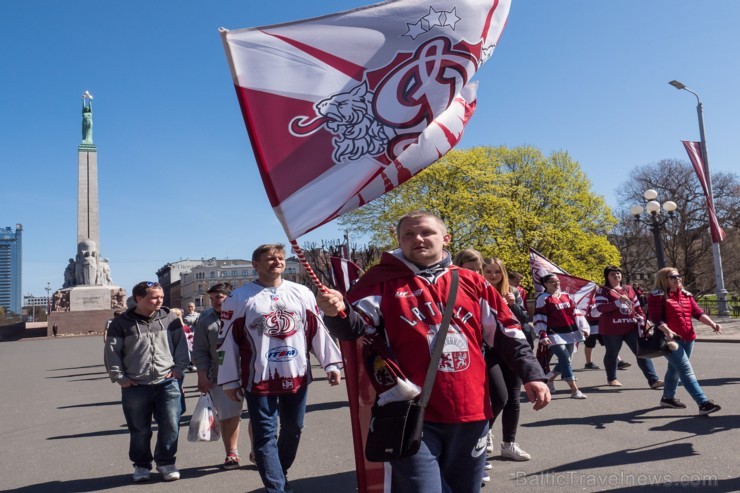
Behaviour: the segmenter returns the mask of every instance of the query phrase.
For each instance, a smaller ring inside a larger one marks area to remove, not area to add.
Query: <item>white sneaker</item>
[[[489,430],[486,441],[486,452],[491,455],[494,451],[494,439],[493,434],[491,430]]]
[[[486,483],[490,482],[490,476],[485,472],[483,473],[482,482],[482,486],[485,486]]]
[[[588,397],[579,390],[577,390],[571,394],[571,398],[576,399],[585,399]]]
[[[147,481],[150,479],[150,470],[144,467],[134,466],[133,480],[135,483]]]
[[[161,474],[164,481],[174,481],[180,479],[180,472],[174,464],[169,465],[157,466],[157,471]]]
[[[484,466],[484,470],[491,470],[493,465],[488,462],[486,462]]]
[[[517,461],[526,461],[531,459],[531,455],[526,452],[520,448],[518,444],[514,442],[501,442],[501,456]]]

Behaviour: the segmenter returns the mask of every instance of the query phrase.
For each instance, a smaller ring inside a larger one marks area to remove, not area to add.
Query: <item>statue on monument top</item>
[[[82,96],[82,144],[93,144],[93,131],[92,104],[93,96],[87,90]]]

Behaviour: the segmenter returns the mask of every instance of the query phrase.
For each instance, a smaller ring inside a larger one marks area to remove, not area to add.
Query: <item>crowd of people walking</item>
[[[261,245],[251,256],[258,276],[255,281],[232,291],[230,286],[218,282],[207,291],[212,307],[200,314],[189,306],[186,314],[163,307],[163,289],[158,283],[140,282],[133,289],[133,306],[110,321],[105,338],[105,362],[111,381],[120,385],[123,411],[130,435],[129,458],[134,466],[133,481],[148,481],[153,464],[166,482],[181,478],[175,465],[180,418],[184,410],[182,383],[185,371],[197,371],[199,392],[210,394],[218,414],[225,455],[223,470],[240,468],[238,441],[242,410],[246,402],[249,418],[249,460],[256,465],[267,493],[292,492],[287,472],[297,456],[311,375],[308,354],[313,353],[325,371],[330,386],[341,382],[342,357],[334,340],[364,339],[368,345],[380,343],[387,349],[383,368],[394,368],[392,378],[369,369],[377,395],[396,395],[400,382],[411,382],[407,389],[418,396],[430,363],[430,352],[446,304],[453,304],[453,314],[425,413],[421,446],[415,454],[390,460],[392,491],[474,493],[490,479],[484,450],[494,453],[494,428],[500,427],[500,456],[521,462],[534,458],[516,440],[521,407],[521,388],[536,411],[548,406],[557,377],[566,383],[571,398],[580,400],[588,398],[578,387],[572,356],[585,341],[590,341],[586,369],[600,368],[591,360],[596,341],[602,342],[606,386],[620,387],[617,371],[630,365],[618,356],[624,345],[637,357],[642,338],[653,325],[673,348],[665,355],[667,371],[661,380],[651,359],[636,358],[648,388],[663,391],[659,406],[680,409],[688,407],[676,397],[679,381],[704,415],[719,411],[721,407],[705,395],[693,371],[690,359],[696,337],[692,317],[721,334],[721,327],[702,311],[691,294],[683,288],[681,276],[675,268],[660,269],[646,300],[627,284],[618,266],[605,266],[603,284],[596,290],[587,308],[580,307],[563,289],[557,273],[544,273],[538,280],[542,291],[534,297],[534,310],[528,310],[520,272],[508,272],[502,258],[485,258],[473,249],[461,250],[454,257],[445,249],[451,240],[443,221],[432,213],[417,211],[401,217],[396,228],[399,249],[385,254],[346,295],[330,289],[315,296],[308,288],[281,278],[285,267],[285,248],[278,244]],[[155,451],[151,453],[152,418],[158,427]],[[558,360],[549,371],[549,357]]]

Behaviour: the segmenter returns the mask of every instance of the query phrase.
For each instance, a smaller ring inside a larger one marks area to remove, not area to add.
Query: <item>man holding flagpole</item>
[[[489,420],[492,416],[482,348],[484,342],[495,350],[523,381],[529,399],[539,411],[551,401],[544,374],[533,355],[520,326],[501,297],[483,277],[471,271],[459,269],[460,288],[454,302],[453,316],[425,415],[421,449],[414,455],[391,461],[391,492],[396,493],[476,493],[480,491]],[[430,361],[431,344],[438,329],[447,297],[453,270],[450,254],[443,248],[451,241],[444,222],[431,212],[415,211],[402,217],[396,226],[400,249],[383,254],[380,264],[370,269],[350,291],[346,302],[340,292],[332,290],[318,295],[319,306],[325,313],[324,321],[332,334],[344,340],[351,340],[377,331],[383,335],[402,372],[417,386],[422,387]],[[347,313],[346,317],[339,316],[341,310]]]
[[[299,260],[303,257],[296,239],[316,228],[371,201],[407,181],[451,150],[459,141],[477,106],[475,75],[493,55],[507,21],[511,0],[440,0],[431,5],[425,0],[388,1],[315,18],[268,26],[220,31],[235,90],[267,196]],[[358,492],[377,491],[379,469],[357,460]],[[358,416],[353,414],[356,453],[358,449]],[[356,395],[356,379],[348,380],[349,396]],[[307,273],[311,274],[310,266],[303,260]],[[323,288],[316,277],[314,283]]]

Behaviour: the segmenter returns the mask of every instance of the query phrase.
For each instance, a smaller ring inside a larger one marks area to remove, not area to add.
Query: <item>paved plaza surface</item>
[[[705,491],[740,491],[740,467],[738,463],[740,387],[740,344],[740,322],[726,323],[726,336],[712,336],[706,327],[691,359],[705,393],[724,407],[719,413],[702,418],[682,387],[676,395],[690,406],[685,411],[659,408],[660,391],[648,389],[630,352],[621,353],[634,367],[618,372],[623,388],[608,388],[603,370],[583,370],[583,351],[576,352],[574,360],[579,386],[589,398],[582,401],[569,399],[566,383],[558,381],[553,403],[536,413],[524,402],[517,442],[534,457],[530,462],[511,462],[492,457],[492,479],[482,492],[683,491],[702,485]],[[186,424],[182,428],[177,464],[182,473],[182,480],[164,484],[155,473],[150,482],[136,485],[131,482],[132,468],[127,458],[128,436],[120,404],[120,389],[109,381],[102,364],[102,340],[101,336],[27,339],[0,343],[0,418],[0,490],[27,492],[160,491],[195,492],[261,492],[261,483],[256,469],[249,464],[236,471],[221,471],[217,466],[224,457],[221,443],[188,443]],[[356,485],[345,387],[329,387],[321,370],[314,367],[314,374],[321,377],[311,385],[304,431],[298,457],[289,474],[296,493],[354,492]],[[185,382],[188,409],[182,420],[187,422],[197,399],[196,374],[187,374]],[[240,439],[240,453],[246,459],[249,447],[245,426]],[[604,348],[596,347],[595,360],[600,366]],[[665,371],[665,360],[655,360],[659,375]],[[495,424],[494,432],[500,440],[500,424]]]

